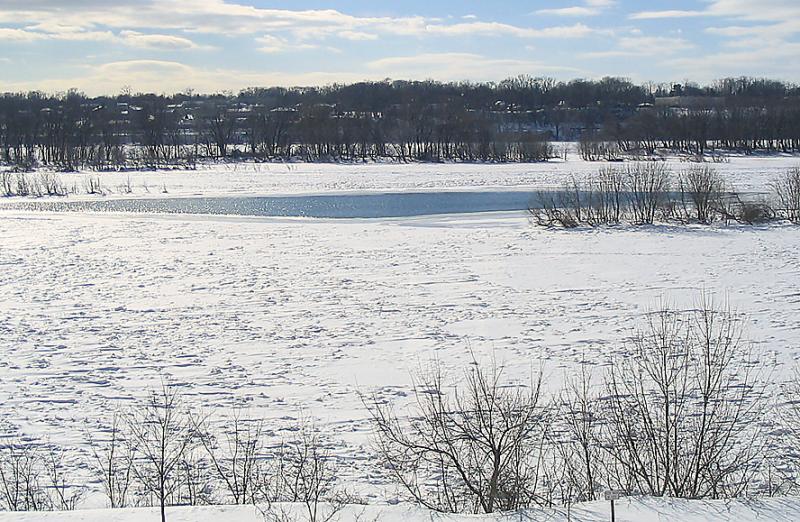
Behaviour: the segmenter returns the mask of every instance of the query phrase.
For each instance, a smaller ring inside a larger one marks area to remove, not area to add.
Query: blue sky
[[[294,0],[0,0],[0,91],[37,89],[51,92],[77,88],[91,94],[116,93],[127,87],[134,91],[175,92],[190,88],[206,93],[260,85],[310,85],[376,79],[498,80],[520,74],[568,79],[625,76],[637,82],[710,81],[720,77],[750,75],[800,82],[800,0],[689,0],[637,2],[631,0],[515,1],[420,1],[388,2],[357,0],[327,2]]]

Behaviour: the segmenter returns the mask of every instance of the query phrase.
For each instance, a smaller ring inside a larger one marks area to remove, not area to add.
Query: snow
[[[194,196],[314,194],[337,192],[395,192],[437,190],[503,189],[511,190],[538,189],[559,186],[574,177],[581,180],[603,168],[625,166],[619,163],[580,161],[573,152],[569,161],[555,160],[545,163],[521,164],[491,164],[459,163],[451,164],[411,163],[318,164],[304,163],[257,163],[199,164],[196,170],[110,172],[104,173],[82,172],[61,174],[67,188],[83,192],[89,178],[99,178],[107,197],[171,197]],[[726,163],[707,163],[739,190],[750,192],[765,191],[770,182],[789,168],[800,166],[800,157],[793,155],[733,156]],[[698,165],[671,156],[666,162],[673,171],[679,172]],[[123,190],[129,181],[133,191],[130,195]],[[98,196],[84,196],[77,199],[91,199]],[[168,193],[162,194],[164,187]]]
[[[693,501],[657,498],[624,498],[616,501],[616,522],[662,522],[669,521],[692,522],[783,522],[800,519],[800,499],[775,498],[726,501]],[[385,522],[466,522],[470,521],[501,522],[507,521],[554,522],[605,522],[610,520],[610,503],[598,501],[574,506],[567,512],[566,508],[554,510],[544,509],[532,509],[516,513],[464,516],[434,513],[423,509],[400,506],[347,506],[331,520],[338,522],[380,521]],[[0,514],[0,522],[140,522],[159,519],[158,509],[125,509],[120,510],[90,510],[67,513],[54,513]],[[265,520],[260,510],[251,506],[214,506],[216,507],[171,508],[166,512],[169,522],[195,522],[209,520],[217,522],[261,522]],[[304,520],[300,506],[288,506],[288,512],[294,514],[297,520]]]
[[[396,490],[373,467],[367,418],[359,395],[367,393],[407,403],[412,373],[435,358],[456,375],[475,356],[503,361],[511,378],[523,378],[543,365],[549,390],[560,389],[562,375],[584,360],[601,372],[615,354],[625,353],[625,341],[644,312],[664,299],[679,307],[693,307],[701,289],[713,292],[750,317],[748,334],[777,383],[792,372],[800,351],[800,227],[622,227],[609,229],[549,230],[533,227],[523,212],[370,220],[337,220],[73,213],[40,213],[0,209],[0,340],[0,431],[87,452],[88,433],[110,420],[110,412],[128,407],[165,375],[182,389],[189,404],[223,421],[226,409],[243,402],[252,414],[266,418],[277,442],[296,419],[306,414],[318,419],[343,470],[342,479],[374,502],[396,499]],[[137,197],[164,197],[151,187],[167,186],[168,196],[473,189],[483,187],[510,189],[555,186],[571,174],[594,172],[600,165],[573,161],[538,165],[228,165],[191,172],[132,173]],[[619,520],[663,520],[679,509],[679,520],[739,520],[784,520],[800,516],[800,502],[773,499],[755,502],[684,504],[674,501],[622,501]],[[742,190],[765,191],[771,178],[800,161],[793,157],[737,158],[716,167]],[[175,511],[175,520],[247,520],[245,512],[229,508]],[[54,515],[46,520],[139,520],[139,512]],[[601,506],[589,505],[578,520],[607,520]],[[128,174],[101,174],[105,186],[121,183]],[[397,520],[404,520],[401,508],[390,508]],[[34,514],[13,520],[41,520]],[[152,193],[136,189],[147,182]],[[66,175],[77,181],[87,173]]]

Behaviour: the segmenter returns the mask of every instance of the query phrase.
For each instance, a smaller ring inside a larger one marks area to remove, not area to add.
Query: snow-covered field
[[[550,389],[560,388],[560,375],[583,359],[600,368],[619,352],[642,314],[662,297],[679,307],[692,307],[702,289],[716,293],[750,318],[749,336],[778,380],[792,372],[800,355],[800,228],[786,225],[763,227],[649,227],[566,231],[534,228],[522,212],[373,220],[331,220],[20,212],[0,208],[0,431],[85,450],[88,432],[109,420],[110,411],[127,407],[166,375],[198,410],[223,412],[239,402],[270,421],[276,439],[301,414],[315,417],[328,434],[347,481],[372,499],[393,499],[393,489],[370,468],[369,427],[359,393],[373,393],[402,402],[408,399],[412,372],[436,359],[456,373],[470,361],[470,352],[507,363],[511,375],[522,377],[543,365]],[[575,161],[538,165],[232,165],[189,172],[131,173],[135,197],[155,197],[196,195],[300,193],[544,187],[557,185],[571,174],[584,175],[602,166]],[[763,191],[777,174],[800,163],[799,158],[737,158],[716,167],[740,190]],[[729,508],[723,503],[692,508],[679,520],[704,520]],[[767,521],[783,505],[777,500],[757,507],[739,503],[731,513],[760,512]],[[669,514],[659,505],[634,505],[619,520],[646,520],[636,509]],[[100,174],[104,187],[122,185],[127,174]],[[580,520],[606,520],[592,506]],[[70,183],[79,183],[87,174],[67,174]],[[133,520],[133,514],[116,514],[107,520]],[[85,518],[51,518],[65,521],[97,519],[88,513]],[[787,507],[800,518],[800,505]]]

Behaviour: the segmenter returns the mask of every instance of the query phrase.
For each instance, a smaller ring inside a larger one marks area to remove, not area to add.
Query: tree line
[[[617,160],[629,157],[644,157],[656,155],[660,151],[688,154],[701,157],[718,153],[794,153],[800,151],[800,105],[797,98],[788,98],[745,106],[718,104],[690,108],[660,107],[638,111],[624,122],[609,122],[601,127],[591,128],[580,137],[580,155],[587,160]]]
[[[461,375],[448,374],[438,362],[417,373],[409,401],[401,406],[379,393],[361,396],[372,427],[372,454],[383,473],[393,481],[401,499],[444,513],[493,513],[542,506],[562,509],[578,502],[598,500],[605,491],[695,499],[720,499],[751,495],[795,494],[800,484],[800,459],[794,450],[800,438],[800,380],[781,386],[772,384],[751,343],[745,338],[746,318],[704,294],[690,310],[679,310],[663,304],[648,312],[616,356],[603,365],[583,362],[558,385],[551,385],[542,369],[532,368],[529,379],[510,379],[503,364],[474,360]],[[166,506],[216,504],[255,505],[269,521],[332,520],[345,505],[364,502],[347,490],[341,478],[342,466],[330,451],[333,445],[310,420],[298,420],[289,438],[274,444],[274,426],[241,410],[228,412],[220,423],[189,409],[178,388],[166,382],[137,406],[96,421],[97,428],[90,431],[91,463],[86,463],[111,508],[159,506],[162,521],[167,520]],[[59,450],[6,441],[0,449],[0,507],[13,511],[76,509],[87,490],[73,475],[83,465]]]
[[[54,96],[38,92],[0,94],[0,162],[22,169],[44,165],[66,170],[81,168],[109,169],[190,166],[199,159],[247,158],[255,160],[358,161],[388,159],[399,161],[543,161],[555,156],[550,141],[573,140],[612,144],[614,149],[629,154],[652,154],[661,149],[703,154],[710,150],[773,151],[797,151],[800,145],[800,89],[792,84],[753,78],[725,79],[703,87],[691,84],[637,85],[623,78],[561,82],[552,79],[521,76],[491,83],[445,83],[430,81],[386,81],[304,88],[250,88],[235,94],[200,95],[190,92],[172,95],[136,94],[90,97],[74,90]]]

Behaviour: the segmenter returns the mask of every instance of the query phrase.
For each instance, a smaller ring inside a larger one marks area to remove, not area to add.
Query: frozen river
[[[438,192],[310,195],[256,197],[202,197],[139,199],[117,199],[86,201],[41,201],[16,204],[15,208],[27,210],[115,212],[252,216],[330,218],[381,218],[423,216],[427,215],[524,210],[538,204],[537,193],[528,191],[482,191],[478,192]]]
[[[542,198],[567,201],[564,191],[552,190],[544,192],[534,191],[506,190],[502,191],[458,191],[305,195],[271,196],[234,196],[124,199],[104,199],[85,201],[37,201],[9,204],[9,208],[22,210],[69,212],[115,212],[134,213],[276,217],[302,217],[335,219],[358,218],[392,218],[508,211],[520,211],[532,208],[542,208]],[[671,194],[671,198],[677,200],[678,194]]]

